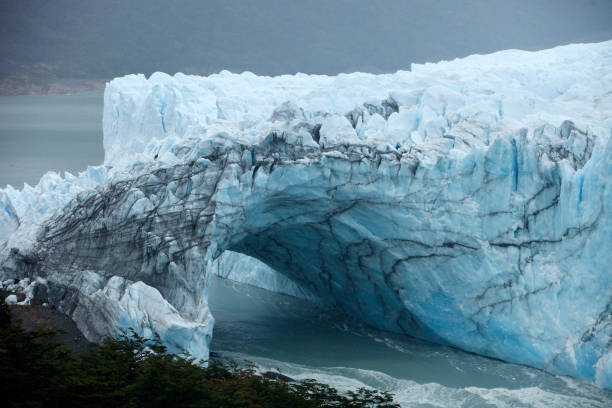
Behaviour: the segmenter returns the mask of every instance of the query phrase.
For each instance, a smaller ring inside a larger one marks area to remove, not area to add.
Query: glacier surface
[[[506,51],[433,64],[413,65],[410,71],[384,75],[356,73],[331,76],[302,75],[270,77],[225,72],[207,77],[155,73],[149,78],[133,74],[110,82],[105,91],[104,124],[105,164],[75,176],[46,176],[37,187],[0,191],[0,262],[3,278],[43,277],[47,281],[49,301],[71,316],[91,340],[132,325],[143,334],[158,335],[173,348],[206,359],[214,320],[207,306],[208,275],[213,273],[302,297],[320,299],[377,328],[410,335],[485,355],[581,378],[612,389],[612,228],[610,183],[612,148],[612,42],[563,46],[538,52]]]

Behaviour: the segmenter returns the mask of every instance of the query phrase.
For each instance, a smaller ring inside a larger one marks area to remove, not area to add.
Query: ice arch
[[[212,321],[206,302],[207,270],[225,250],[237,251],[259,259],[327,301],[374,326],[457,346],[466,350],[598,381],[609,386],[610,278],[605,271],[610,262],[610,143],[578,152],[563,151],[538,142],[540,136],[519,132],[496,139],[491,145],[457,156],[433,151],[400,152],[351,143],[327,148],[305,145],[274,133],[259,145],[246,145],[218,137],[176,148],[183,163],[166,167],[136,166],[129,177],[79,197],[43,227],[32,254],[13,253],[6,269],[48,277],[58,303],[69,313],[96,314],[96,318],[156,319],[169,340],[195,353],[206,354]],[[592,137],[567,122],[564,128],[550,131],[582,147],[596,142]],[[89,294],[87,305],[68,303],[67,299]]]
[[[612,313],[610,185],[611,163],[611,42],[560,47],[533,53],[513,50],[434,64],[412,65],[411,70],[388,75],[350,74],[333,77],[300,74],[270,78],[224,72],[204,78],[179,74],[130,75],[110,81],[105,92],[104,134],[105,164],[76,176],[47,175],[35,189],[0,191],[0,276],[5,277],[46,276],[51,301],[74,318],[90,339],[128,325],[160,335],[169,345],[205,358],[214,322],[206,303],[207,277],[229,250],[250,254],[282,272],[308,290],[372,325],[451,344],[470,351],[593,380],[604,387],[612,387]],[[49,216],[81,191],[79,196],[50,220]],[[37,239],[32,235],[44,221]]]

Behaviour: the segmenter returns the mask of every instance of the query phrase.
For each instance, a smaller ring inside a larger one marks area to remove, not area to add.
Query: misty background
[[[535,50],[573,42],[593,42],[612,39],[612,0],[395,0],[375,1],[353,0],[181,0],[3,0],[0,4],[0,92],[5,94],[46,92],[49,83],[71,79],[78,88],[79,81],[108,79],[130,73],[149,74],[156,71],[206,74],[226,69],[236,72],[248,71],[269,75],[300,72],[332,74],[352,71],[389,72],[409,68],[411,63],[441,60],[511,48]]]

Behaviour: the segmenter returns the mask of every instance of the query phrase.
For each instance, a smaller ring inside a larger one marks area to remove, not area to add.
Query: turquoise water
[[[213,279],[209,304],[216,321],[211,349],[217,354],[253,362],[263,371],[279,371],[295,379],[314,378],[342,389],[370,386],[392,392],[404,407],[612,407],[612,394],[586,383],[545,373],[539,370],[490,359],[448,348],[373,330],[356,324],[333,312],[303,301],[233,282]],[[70,96],[36,96],[0,97],[0,188],[7,184],[21,186],[25,181],[34,185],[47,170],[78,171],[89,165],[99,164],[103,161],[101,120],[102,110],[102,94],[83,94]]]
[[[102,119],[103,97],[102,93],[53,96],[22,96],[0,97],[0,189],[10,184],[17,188],[21,188],[24,182],[35,185],[42,175],[50,170],[76,172],[84,169],[88,165],[102,164],[103,159],[102,136]]]
[[[331,311],[319,308],[307,302],[246,285],[214,278],[209,303],[216,322],[213,336],[212,351],[218,355],[253,363],[262,371],[276,371],[295,379],[313,378],[344,389],[368,386],[391,392],[403,407],[612,407],[612,395],[591,385],[568,378],[551,375],[539,370],[483,357],[458,350],[374,330],[354,323]]]

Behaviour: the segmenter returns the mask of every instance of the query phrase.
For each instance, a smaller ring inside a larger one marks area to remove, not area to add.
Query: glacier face
[[[298,75],[271,78],[225,72],[204,78],[181,75],[126,76],[109,82],[105,95],[104,130],[106,176],[78,194],[63,194],[72,200],[64,207],[40,212],[34,227],[21,227],[26,199],[2,198],[3,277],[43,276],[49,281],[51,301],[75,318],[91,339],[132,324],[142,333],[154,333],[178,349],[206,358],[213,321],[207,306],[207,272],[229,276],[302,297],[317,297],[380,329],[404,333],[485,355],[595,381],[602,386],[612,388],[612,315],[610,182],[612,145],[612,42],[596,44],[567,46],[539,52],[508,51],[435,64],[413,66],[411,71],[387,75],[351,74],[334,77]],[[273,271],[238,254],[253,257],[289,278],[271,278]],[[252,271],[242,274],[233,267],[241,262]]]

